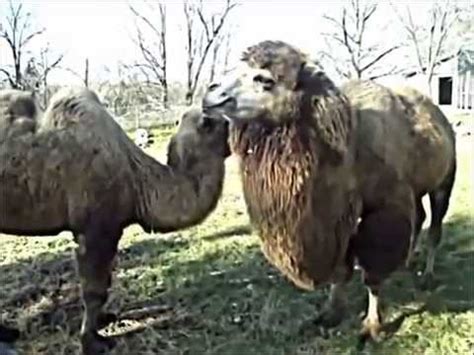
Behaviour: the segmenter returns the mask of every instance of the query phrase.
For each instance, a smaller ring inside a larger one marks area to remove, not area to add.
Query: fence
[[[139,128],[145,128],[147,129],[162,126],[167,126],[176,124],[178,122],[185,110],[189,109],[189,107],[180,105],[172,106],[167,109],[162,108],[151,110],[143,105],[141,106],[136,106],[128,112],[121,116],[115,116],[116,120],[124,130],[130,131]]]

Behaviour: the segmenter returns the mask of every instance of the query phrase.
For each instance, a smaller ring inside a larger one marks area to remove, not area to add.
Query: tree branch
[[[15,84],[13,79],[11,75],[6,69],[0,68],[0,73],[3,73],[6,77],[9,82],[9,83],[11,87],[15,87]]]
[[[188,104],[192,103],[193,98],[199,82],[202,71],[210,50],[220,33],[224,25],[226,19],[231,10],[237,6],[237,3],[232,3],[231,0],[226,0],[225,8],[221,14],[212,14],[209,20],[205,15],[202,1],[199,2],[199,6],[190,5],[188,1],[183,1],[183,7],[186,20],[187,38],[187,72],[188,76],[187,85],[187,92],[186,97]],[[195,16],[198,19],[201,30],[194,23]]]
[[[354,52],[349,42],[349,38],[347,26],[346,21],[347,13],[345,7],[343,10],[342,22],[343,38],[344,44],[349,53],[351,62],[359,78],[360,74],[360,69],[354,55]]]
[[[394,46],[384,51],[377,56],[371,61],[363,67],[361,69],[362,72],[367,70],[370,68],[382,59],[387,55],[397,49],[401,47],[398,46]]]

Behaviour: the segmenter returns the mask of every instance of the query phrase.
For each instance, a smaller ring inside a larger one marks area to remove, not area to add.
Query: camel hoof
[[[109,353],[109,351],[115,347],[116,343],[113,339],[104,337],[95,332],[89,332],[84,334],[83,334],[81,338],[82,350],[83,355],[104,355]]]
[[[0,342],[8,343],[12,343],[16,341],[19,338],[20,334],[19,330],[15,328],[4,326],[5,325],[0,325]]]
[[[342,307],[327,307],[322,310],[316,317],[313,321],[313,324],[326,328],[330,328],[338,326],[344,318],[345,314],[345,309]]]
[[[321,311],[317,314],[315,318],[305,321],[301,326],[299,330],[300,335],[304,335],[315,334],[323,338],[329,338],[333,332],[334,329],[330,329],[339,325],[342,321],[346,313],[345,310],[347,309],[343,306],[330,306],[326,304]]]
[[[100,329],[104,328],[110,324],[116,322],[118,319],[117,315],[113,313],[108,312],[104,312],[100,314],[98,318],[98,329]]]
[[[361,343],[364,343],[369,340],[377,343],[381,341],[382,339],[381,334],[382,326],[379,320],[375,319],[373,319],[365,318],[362,323],[362,328],[359,334],[359,339]]]

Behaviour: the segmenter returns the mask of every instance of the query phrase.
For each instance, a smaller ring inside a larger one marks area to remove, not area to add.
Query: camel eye
[[[275,84],[275,82],[272,78],[263,76],[264,75],[259,74],[254,77],[254,82],[262,85],[263,89],[267,91],[272,90]]]

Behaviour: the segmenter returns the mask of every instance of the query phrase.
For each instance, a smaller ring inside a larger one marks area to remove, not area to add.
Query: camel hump
[[[398,85],[400,86],[395,86],[391,89],[398,95],[408,97],[415,101],[426,100],[430,100],[429,98],[420,91],[411,86],[403,85]]]
[[[29,133],[35,133],[37,126],[37,118],[39,113],[39,109],[33,93],[25,91],[10,89],[5,90],[0,90],[0,142],[3,142],[5,139]]]
[[[4,90],[0,90],[0,114],[2,119],[10,119],[11,123],[15,118],[23,118],[36,119],[38,115],[39,111],[37,103],[32,92],[24,91],[13,89],[6,89]]]
[[[111,118],[110,117],[100,100],[97,94],[93,91],[86,88],[68,87],[60,90],[54,94],[44,115],[42,126],[43,130],[63,128],[75,123],[94,120],[95,121]]]

